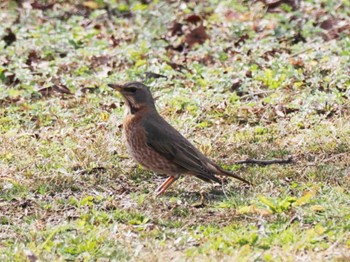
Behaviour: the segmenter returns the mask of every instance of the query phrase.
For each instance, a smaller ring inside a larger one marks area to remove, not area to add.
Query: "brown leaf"
[[[305,64],[304,63],[302,59],[300,58],[295,58],[291,57],[289,60],[290,64],[294,67],[296,68],[300,68],[304,67]]]
[[[188,34],[185,37],[185,42],[191,47],[195,45],[196,44],[202,44],[207,40],[209,39],[209,35],[207,34],[203,25],[200,25],[200,26],[194,29]]]
[[[91,59],[91,65],[93,68],[98,67],[102,65],[107,65],[109,61],[110,58],[107,56],[92,56]]]
[[[6,78],[6,83],[12,85],[16,85],[20,83],[20,80],[17,78],[15,73],[8,73],[10,74],[5,74]]]
[[[81,92],[85,94],[86,93],[92,93],[97,89],[99,88],[97,87],[84,87],[86,88],[82,88],[81,91]]]
[[[107,9],[107,12],[109,17],[114,16],[125,18],[129,18],[133,17],[133,15],[130,11],[126,10],[119,10],[119,8],[115,8],[111,10]]]
[[[214,64],[215,62],[215,61],[214,57],[210,54],[207,54],[197,60],[199,62],[205,65],[207,65]]]
[[[60,93],[67,94],[72,94],[68,88],[64,85],[60,84],[61,85],[54,85],[55,90]]]
[[[350,24],[346,23],[342,25],[341,25],[343,21],[334,17],[331,17],[319,23],[319,26],[323,29],[327,31],[323,33],[322,36],[325,41],[327,41],[338,38],[341,33],[348,32],[349,35],[350,33]]]
[[[247,72],[246,70],[245,76],[249,78],[252,78],[252,72],[253,71],[249,70]]]
[[[285,107],[281,104],[277,104],[279,105],[276,105],[274,109],[277,116],[282,117],[280,118],[284,118],[286,116],[286,112]]]
[[[50,9],[56,4],[55,2],[44,4],[42,4],[42,3],[38,1],[33,1],[35,2],[31,3],[32,8],[35,9],[44,10],[42,11],[49,9]]]
[[[299,9],[300,5],[300,0],[263,0],[262,3],[263,1],[268,8],[268,11],[275,11],[275,9],[279,7],[281,4],[285,4],[291,6],[293,10],[295,10]]]
[[[101,166],[97,166],[99,167],[94,167],[91,169],[86,169],[79,172],[78,175],[97,175],[102,174],[106,172],[106,168]]]
[[[27,258],[29,262],[34,262],[39,261],[37,256],[28,249],[29,250],[25,250],[25,253]]]
[[[112,47],[116,47],[119,46],[120,42],[120,39],[115,37],[116,36],[112,35],[110,37],[110,42],[112,43]]]
[[[241,14],[233,10],[228,10],[230,11],[227,11],[224,15],[226,19],[230,21],[237,20],[241,17]]]
[[[245,43],[246,40],[249,39],[249,35],[248,34],[244,34],[237,40],[239,41],[237,41],[233,44],[237,47]]]
[[[153,79],[161,78],[165,78],[167,79],[168,77],[164,75],[159,74],[151,72],[147,72],[145,73],[146,79],[148,79],[155,78]]]
[[[179,52],[183,52],[184,50],[184,46],[185,45],[181,44],[177,46],[171,45],[169,45],[165,48],[168,49],[173,50]]]
[[[322,29],[326,30],[330,30],[331,29],[338,24],[338,20],[333,17],[332,17],[330,18],[329,18],[320,23],[319,25]]]
[[[289,53],[291,52],[287,49],[279,48],[281,49],[278,49],[274,48],[270,50],[265,52],[261,57],[268,61],[269,60],[273,58],[277,54],[285,53]]]
[[[30,51],[27,59],[25,63],[29,66],[32,66],[32,64],[37,62],[40,58],[40,57],[36,51],[35,50],[31,50],[33,51]]]
[[[292,40],[292,44],[296,44],[300,42],[306,43],[307,39],[306,41],[305,37],[299,32],[294,35],[293,36]]]
[[[184,34],[182,28],[183,24],[176,22],[175,21],[170,29],[171,36],[180,36]]]
[[[184,65],[171,62],[166,62],[171,68],[177,71],[181,71],[185,69],[186,70],[188,70]]]
[[[76,13],[75,11],[74,15],[84,16],[82,17],[88,17],[91,13],[93,10],[87,7],[82,4],[78,4],[77,6],[76,4]]]
[[[201,17],[197,15],[193,14],[192,14],[185,18],[185,22],[186,21],[189,23],[195,24],[202,21]]]
[[[54,85],[49,87],[43,88],[37,91],[43,96],[48,96],[52,95],[56,93],[67,94],[72,94],[69,89],[65,86],[61,84],[59,85]]]
[[[237,90],[241,86],[242,82],[241,80],[237,79],[235,80],[234,80],[231,86],[230,91],[232,91],[232,92]]]
[[[116,103],[113,103],[108,106],[110,109],[114,109],[118,107]]]
[[[292,107],[285,107],[284,110],[285,114],[289,114],[294,112],[298,112],[300,110],[298,108]]]
[[[7,33],[3,36],[2,40],[4,40],[6,44],[5,47],[5,48],[10,45],[14,42],[16,41],[16,36],[12,31],[10,28],[8,28],[4,31]]]
[[[43,96],[48,96],[53,94],[54,93],[54,89],[53,86],[49,87],[43,88],[37,91]]]
[[[5,105],[7,106],[8,105],[15,104],[21,101],[22,98],[20,97],[10,98],[7,97],[0,99],[0,105],[5,106]]]

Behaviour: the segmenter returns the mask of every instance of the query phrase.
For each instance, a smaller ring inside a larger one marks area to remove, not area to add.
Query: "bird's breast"
[[[181,170],[178,166],[167,159],[163,156],[147,145],[147,138],[142,119],[136,115],[127,115],[124,120],[123,129],[123,134],[129,153],[135,160],[148,169],[158,173],[174,174],[178,174]]]
[[[123,134],[129,153],[135,158],[134,156],[137,152],[139,148],[140,148],[144,145],[146,145],[146,136],[142,126],[142,124],[137,117],[137,116],[129,114],[125,117],[123,127]]]

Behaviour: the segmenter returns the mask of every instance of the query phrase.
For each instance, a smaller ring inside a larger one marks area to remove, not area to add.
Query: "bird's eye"
[[[125,87],[124,89],[126,92],[135,93],[137,89],[134,87]]]

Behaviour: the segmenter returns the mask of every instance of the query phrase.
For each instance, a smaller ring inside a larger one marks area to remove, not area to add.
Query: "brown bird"
[[[219,178],[214,174],[233,177],[250,185],[248,181],[230,172],[223,169],[204,155],[163,118],[157,111],[153,97],[148,87],[139,82],[130,82],[123,85],[115,84],[108,84],[111,88],[115,89],[121,93],[125,101],[126,107],[126,112],[123,124],[123,130],[128,150],[133,158],[144,167],[157,173],[171,175],[168,179],[158,187],[156,191],[157,195],[164,193],[181,175],[192,175],[207,182],[215,182],[220,183]]]

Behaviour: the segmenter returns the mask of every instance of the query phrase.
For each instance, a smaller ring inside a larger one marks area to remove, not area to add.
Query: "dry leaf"
[[[191,15],[189,15],[186,19],[185,17],[185,22],[186,20],[189,24],[190,23],[194,24],[202,21],[201,17],[197,15],[193,14]]]
[[[52,95],[56,93],[67,94],[72,94],[69,89],[65,86],[61,84],[59,85],[54,85],[49,87],[43,88],[37,91],[43,96],[48,96]]]
[[[97,2],[93,1],[85,1],[83,4],[83,6],[87,7],[91,9],[97,9],[99,8],[99,4]]]
[[[316,190],[313,189],[313,190],[308,191],[304,192],[302,197],[298,198],[294,204],[292,205],[295,206],[301,206],[306,204],[309,203],[312,198],[316,195]]]
[[[319,205],[314,205],[310,207],[311,210],[315,212],[324,212],[325,210],[325,208],[323,206]]]
[[[209,40],[209,35],[207,34],[203,25],[200,25],[200,26],[194,29],[188,34],[187,34],[185,38],[185,42],[191,47],[195,45],[196,44],[203,44],[208,38]]]
[[[230,92],[231,90],[232,92],[237,90],[241,86],[242,82],[241,80],[237,79],[235,80],[234,80],[230,88]]]
[[[183,35],[183,31],[182,28],[183,24],[176,22],[174,22],[174,23],[170,29],[171,36],[179,36]]]
[[[5,48],[10,45],[14,42],[16,41],[16,36],[12,31],[10,28],[8,28],[4,31],[7,33],[3,36],[2,41],[3,39],[6,44],[5,43]]]

